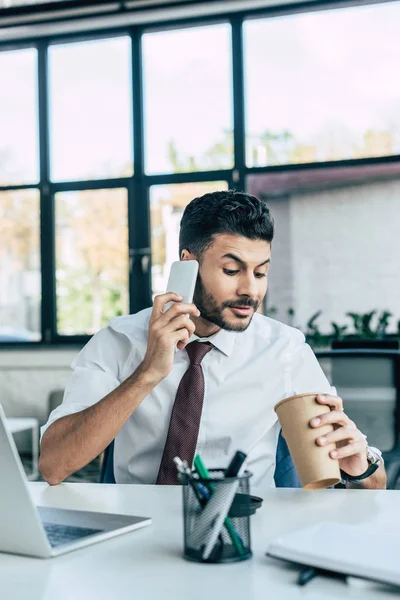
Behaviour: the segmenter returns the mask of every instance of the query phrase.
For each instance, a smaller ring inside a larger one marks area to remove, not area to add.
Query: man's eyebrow
[[[241,259],[235,255],[230,253],[223,255],[222,258],[227,258],[231,259],[235,261],[243,266],[246,266],[246,263]],[[256,268],[263,266],[269,263],[270,263],[270,258],[269,258],[262,263],[258,265],[257,266]]]

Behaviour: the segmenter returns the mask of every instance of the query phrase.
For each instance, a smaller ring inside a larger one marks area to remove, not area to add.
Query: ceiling
[[[4,29],[24,25],[64,21],[71,19],[109,15],[125,14],[148,9],[153,10],[178,7],[193,6],[200,3],[204,5],[212,4],[216,0],[0,0],[0,29]]]
[[[29,6],[35,5],[49,3],[49,0],[0,0],[0,8],[10,8],[31,5]],[[67,0],[51,0],[51,3],[59,2],[63,2]]]
[[[14,9],[19,9],[24,8],[24,12],[38,10],[51,10],[59,8],[63,5],[71,5],[71,7],[92,6],[100,6],[105,4],[107,0],[0,0],[0,9],[10,9],[10,13]],[[124,4],[134,8],[135,4],[139,7],[159,5],[165,5],[194,2],[196,0],[177,0],[173,1],[165,0],[115,0],[114,3],[123,6]],[[214,1],[212,0],[202,0],[204,3]]]
[[[205,16],[219,16],[239,12],[248,14],[252,12],[269,10],[276,12],[283,5],[290,7],[304,4],[309,7],[314,5],[328,2],[333,5],[340,5],[355,2],[370,2],[375,0],[0,0],[0,42],[6,44],[48,36],[110,29],[133,24],[162,23],[169,21],[177,21]]]

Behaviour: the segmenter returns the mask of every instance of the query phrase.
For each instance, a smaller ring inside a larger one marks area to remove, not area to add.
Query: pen
[[[299,574],[298,578],[297,583],[300,587],[305,585],[315,577],[317,573],[316,569],[313,567],[309,567],[307,566],[302,569]]]
[[[201,455],[196,455],[195,459],[194,460],[194,466],[200,478],[203,479],[209,480],[210,478],[208,471],[203,462],[200,456]],[[207,488],[210,492],[214,492],[214,485],[210,482],[205,483],[205,484]]]
[[[184,465],[186,464],[178,457],[176,457],[173,459],[177,467],[179,473],[187,478],[199,503],[200,503],[203,507],[207,500],[202,494],[195,481],[189,467]]]
[[[232,543],[239,555],[243,555],[244,551],[242,543],[231,521],[227,515],[224,520],[224,524],[226,528],[231,539]],[[210,479],[208,471],[203,462],[200,455],[196,455],[194,461],[194,465],[201,479]],[[211,494],[214,490],[214,485],[210,481],[205,484]]]
[[[225,477],[236,477],[238,474],[245,460],[247,455],[241,451],[237,451],[233,457],[227,468],[224,473]]]
[[[298,577],[297,584],[301,586],[305,585],[312,580],[315,576],[322,575],[337,578],[342,580],[347,581],[347,576],[346,574],[319,568],[317,567],[305,566],[300,572]]]
[[[173,459],[177,467],[179,473],[178,477],[181,483],[187,483],[187,479],[188,480],[202,508],[204,508],[211,496],[211,494],[205,486],[195,479],[191,470],[186,460],[182,460],[178,457],[176,457]],[[220,550],[222,550],[223,544],[223,539],[222,534],[219,534],[218,539]]]
[[[190,477],[192,477],[193,481],[195,481],[196,485],[196,486],[201,493],[203,497],[207,500],[210,498],[210,493],[207,487],[198,481],[194,480],[193,474],[186,460],[182,460],[181,464],[185,469],[186,474]]]

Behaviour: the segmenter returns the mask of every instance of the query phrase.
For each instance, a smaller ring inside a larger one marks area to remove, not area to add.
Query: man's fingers
[[[357,454],[366,456],[366,452],[365,445],[361,442],[353,442],[344,446],[337,448],[329,453],[331,457],[339,460],[347,457],[352,456]]]
[[[178,302],[180,303],[175,303],[163,314],[164,320],[169,321],[183,314],[187,314],[193,316],[200,316],[200,312],[196,306],[192,303],[188,303]]]
[[[326,434],[320,437],[316,440],[317,445],[323,446],[328,444],[340,442],[346,440],[362,443],[364,441],[365,446],[365,439],[359,430],[349,427],[340,427],[332,432]]]
[[[184,348],[187,344],[191,336],[186,328],[181,328],[183,329],[178,330],[173,334],[172,339],[175,345],[177,345],[178,349],[180,350]]]
[[[316,398],[318,403],[322,404],[326,404],[330,406],[332,408],[336,410],[342,411],[343,409],[343,402],[341,398],[340,397],[327,394],[319,394]]]
[[[179,341],[176,346],[178,350],[183,350],[188,344],[189,340],[185,340],[183,341]]]
[[[153,304],[153,312],[159,313],[163,313],[164,308],[166,303],[173,301],[174,302],[181,302],[183,298],[177,294],[172,292],[167,293],[155,296]]]
[[[310,420],[310,427],[317,428],[329,424],[337,424],[343,426],[355,426],[354,424],[344,412],[340,411],[333,410],[328,413],[325,413]]]
[[[157,304],[155,303],[153,307],[153,310],[150,321],[150,325],[153,330],[162,330],[173,320],[180,316],[185,315],[196,317],[200,316],[200,312],[194,304],[179,302],[181,301],[174,301],[172,305],[165,312],[164,309],[166,303],[171,301],[171,295],[179,297],[173,294],[164,294],[164,295],[157,297]],[[164,300],[159,300],[159,298],[164,298]]]
[[[165,327],[163,331],[174,333],[173,332],[180,330],[184,328],[187,329],[190,336],[194,333],[195,329],[195,325],[191,319],[184,314],[171,320]]]

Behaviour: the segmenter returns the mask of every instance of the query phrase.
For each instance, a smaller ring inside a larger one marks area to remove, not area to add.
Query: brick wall
[[[341,323],[346,322],[345,312],[365,312],[375,309],[388,309],[400,320],[400,181],[393,181],[350,186],[330,190],[295,194],[267,201],[276,222],[276,238],[273,243],[272,264],[269,286],[268,304],[278,306],[277,318],[287,322],[286,311],[290,304],[296,309],[295,323],[303,326],[311,315],[321,308],[323,312],[319,321],[322,329],[330,329],[331,319]]]

